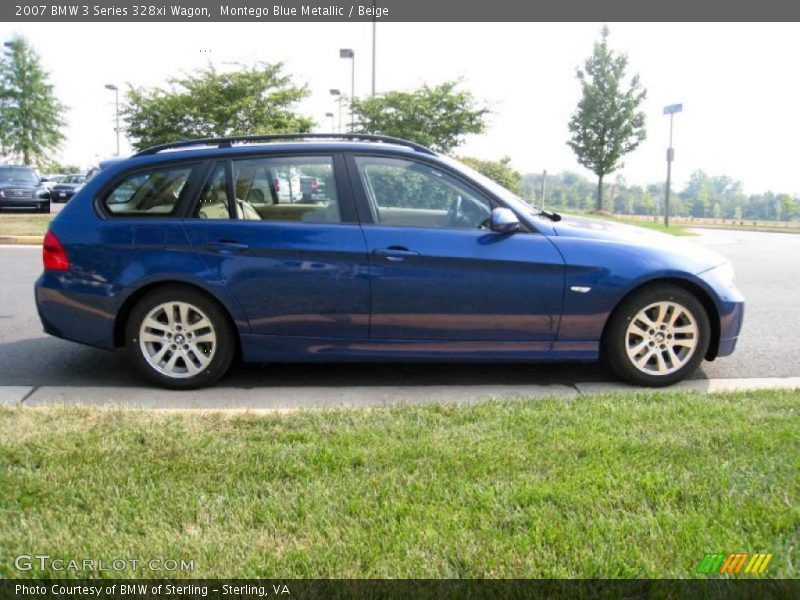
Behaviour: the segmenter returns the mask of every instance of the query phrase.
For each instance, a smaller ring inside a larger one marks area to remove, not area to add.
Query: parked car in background
[[[250,362],[421,361],[606,361],[622,378],[639,385],[666,386],[691,375],[702,362],[733,353],[743,320],[744,300],[735,287],[730,262],[705,247],[635,227],[607,223],[599,226],[536,209],[493,181],[455,161],[416,144],[384,136],[303,134],[194,140],[154,147],[100,170],[51,223],[43,248],[44,271],[34,287],[38,311],[46,333],[100,348],[126,347],[130,363],[150,382],[179,390],[209,385],[223,376],[237,355]],[[274,180],[313,175],[325,184],[325,200],[295,203],[275,189]]]
[[[51,191],[54,186],[58,183],[63,180],[66,175],[62,174],[46,174],[41,176],[41,181],[44,188],[49,192]]]
[[[43,184],[37,172],[29,166],[3,165],[0,168],[0,211],[23,210],[28,211],[32,210],[37,212],[50,213],[50,193]]]
[[[75,194],[78,190],[82,188],[86,181],[86,176],[83,174],[71,174],[63,177],[62,181],[55,185],[51,191],[51,200],[58,203],[63,203],[69,201]]]
[[[305,175],[300,175],[299,180],[301,191],[301,196],[302,202],[307,203],[318,201],[323,201],[326,199],[325,190],[326,183],[318,177]]]
[[[281,171],[275,172],[271,180],[271,184],[274,192],[273,196],[277,197],[280,202],[285,203],[290,203],[299,202],[302,197],[302,188],[299,175],[292,169],[288,169]]]

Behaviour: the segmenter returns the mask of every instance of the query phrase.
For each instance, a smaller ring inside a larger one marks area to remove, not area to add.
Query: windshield
[[[440,157],[443,161],[470,177],[497,196],[513,209],[527,214],[536,215],[538,211],[535,207],[525,201],[509,190],[479,172],[464,164],[448,157]]]
[[[74,175],[67,175],[62,179],[61,183],[78,184],[85,182],[85,176],[76,174]]]
[[[0,182],[11,182],[35,185],[39,183],[39,179],[35,172],[31,169],[23,168],[18,168],[0,167]]]

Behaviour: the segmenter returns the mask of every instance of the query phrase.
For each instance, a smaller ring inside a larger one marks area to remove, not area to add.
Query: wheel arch
[[[710,323],[711,337],[705,359],[711,361],[715,359],[718,352],[720,337],[720,317],[718,309],[711,296],[702,286],[692,281],[678,277],[662,277],[643,282],[629,290],[619,299],[614,307],[609,313],[603,328],[601,339],[601,348],[603,347],[609,324],[617,310],[631,296],[645,289],[662,285],[674,285],[682,288],[695,296],[705,309]]]
[[[177,287],[201,293],[217,304],[229,322],[235,337],[237,353],[241,354],[241,342],[239,329],[228,306],[216,295],[207,288],[190,282],[177,280],[159,280],[144,285],[134,291],[125,299],[117,313],[114,324],[113,339],[115,348],[123,347],[125,343],[125,333],[127,321],[134,307],[145,295],[156,289],[163,287]]]

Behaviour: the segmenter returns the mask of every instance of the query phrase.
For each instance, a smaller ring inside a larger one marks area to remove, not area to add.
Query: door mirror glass
[[[520,230],[520,223],[515,213],[509,209],[500,207],[502,208],[494,208],[491,214],[490,227],[492,231],[502,234],[511,233]]]

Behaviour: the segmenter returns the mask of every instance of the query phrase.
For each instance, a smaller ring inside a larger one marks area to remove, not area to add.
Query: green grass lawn
[[[567,400],[490,401],[470,408],[445,405],[366,410],[349,409],[261,415],[78,408],[0,409],[0,577],[41,576],[47,573],[14,571],[11,557],[28,552],[68,558],[168,557],[194,560],[195,570],[177,576],[212,577],[467,577],[692,577],[705,552],[774,552],[766,577],[798,577],[800,549],[800,392],[773,392],[707,395],[691,393],[600,395]],[[130,576],[164,576],[158,572],[135,572]]]
[[[0,217],[0,236],[30,236],[44,235],[50,222],[55,215],[53,214],[2,214]]]
[[[697,235],[681,227],[672,225],[668,228],[664,226],[663,221],[655,222],[651,220],[643,221],[616,216],[609,214],[583,213],[557,210],[559,213],[567,217],[572,216],[590,219],[597,219],[631,225],[677,236],[693,236]]]
[[[642,221],[633,219],[625,219],[624,217],[606,216],[601,217],[605,220],[627,224],[677,236],[695,236],[696,234],[688,231],[680,226],[671,225],[669,228],[665,227],[663,221],[655,222],[650,220],[646,221]]]

